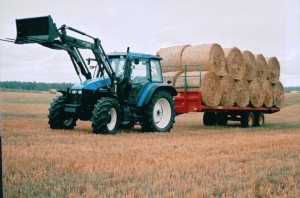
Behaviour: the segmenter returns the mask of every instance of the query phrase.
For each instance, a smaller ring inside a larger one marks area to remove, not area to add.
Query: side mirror
[[[169,80],[168,79],[167,84],[171,84],[172,82],[173,81]]]

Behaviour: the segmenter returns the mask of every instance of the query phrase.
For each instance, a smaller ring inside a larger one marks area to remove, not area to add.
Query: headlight
[[[77,90],[71,90],[72,95],[73,94],[76,94],[77,92]]]
[[[78,94],[82,94],[82,90],[78,90]]]

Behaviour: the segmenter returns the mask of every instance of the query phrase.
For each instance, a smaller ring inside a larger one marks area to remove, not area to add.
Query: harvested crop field
[[[170,133],[140,133],[140,127],[125,131],[119,130],[116,135],[92,135],[91,123],[79,121],[74,131],[60,130],[49,130],[47,117],[49,105],[54,94],[1,92],[2,149],[3,159],[3,179],[4,197],[300,197],[300,94],[285,94],[285,105],[280,112],[269,115],[265,115],[266,123],[265,127],[240,128],[238,122],[229,122],[228,126],[218,126],[208,127],[203,125],[202,119],[203,113],[191,113],[178,116],[173,128]]]

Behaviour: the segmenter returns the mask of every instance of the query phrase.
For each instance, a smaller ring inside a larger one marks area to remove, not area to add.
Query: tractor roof
[[[130,52],[128,54],[130,58],[136,57],[139,58],[153,59],[162,60],[162,57],[154,55],[140,53]],[[111,57],[118,56],[122,56],[126,57],[127,53],[128,52],[111,52],[113,53],[109,53],[106,55],[110,58]]]

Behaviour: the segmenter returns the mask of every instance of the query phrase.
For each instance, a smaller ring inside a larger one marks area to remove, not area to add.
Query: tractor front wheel
[[[48,124],[49,124],[51,129],[74,129],[74,128],[76,125],[77,118],[73,115],[68,113],[65,113],[63,110],[63,106],[66,102],[66,97],[62,96],[57,96],[53,101],[50,106],[49,111],[48,117],[49,119]]]
[[[120,113],[120,108],[119,104],[117,100],[113,98],[101,98],[97,103],[93,111],[92,122],[93,133],[98,134],[115,134],[119,126],[120,122],[120,117],[119,119]]]
[[[164,90],[160,90],[156,92],[155,92],[152,97],[148,104],[143,108],[142,122],[141,127],[142,125],[142,130],[146,132],[155,132],[153,131],[162,132],[168,132],[173,128],[173,124],[175,121],[175,108],[174,101],[172,95],[168,92]]]

